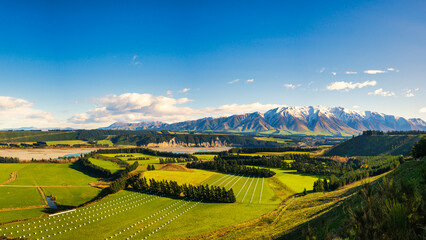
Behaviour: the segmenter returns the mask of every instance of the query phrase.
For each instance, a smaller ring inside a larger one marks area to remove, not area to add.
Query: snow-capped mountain
[[[116,123],[104,129],[138,130],[147,129],[182,130],[197,131],[229,131],[252,132],[263,132],[272,130],[278,133],[297,133],[334,135],[351,134],[359,133],[364,130],[398,131],[415,130],[426,131],[426,122],[419,118],[413,119],[407,119],[386,114],[368,111],[354,111],[339,107],[304,106],[300,107],[291,107],[285,106],[269,110],[265,113],[256,112],[239,115],[233,115],[228,117],[210,118],[212,117],[195,120],[169,124],[158,122],[124,123]]]

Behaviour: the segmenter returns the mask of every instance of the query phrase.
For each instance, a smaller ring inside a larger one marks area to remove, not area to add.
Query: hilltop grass
[[[200,184],[211,177],[216,174],[215,172],[205,171],[206,170],[191,169],[191,171],[167,171],[161,170],[149,171],[143,172],[143,177],[149,178],[153,178],[157,180],[168,180],[168,181],[172,180],[177,182],[180,184],[185,184],[183,183],[189,184],[198,185]]]
[[[92,164],[96,165],[105,169],[107,169],[111,171],[111,174],[123,169],[120,166],[113,162],[105,160],[102,160],[94,158],[89,158],[89,160]]]

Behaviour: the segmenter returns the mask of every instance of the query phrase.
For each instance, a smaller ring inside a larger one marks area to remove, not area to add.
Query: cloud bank
[[[338,82],[334,82],[327,86],[327,90],[343,90],[347,91],[352,90],[356,88],[362,88],[368,86],[374,86],[378,83],[375,81],[366,81],[361,83],[357,83],[340,81]]]

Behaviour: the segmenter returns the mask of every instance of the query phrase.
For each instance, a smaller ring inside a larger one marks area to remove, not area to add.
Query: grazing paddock
[[[232,188],[237,200],[237,203],[265,204],[273,204],[271,205],[279,204],[282,200],[275,194],[273,189],[270,187],[268,178],[247,177],[243,176],[224,174],[217,174],[208,180],[205,184],[219,186],[228,189]]]
[[[111,171],[111,173],[114,173],[118,171],[124,169],[119,166],[119,165],[114,162],[93,158],[89,158],[89,161],[93,164],[105,169],[107,169]]]
[[[45,143],[49,146],[54,146],[63,144],[68,145],[77,145],[75,144],[84,145],[89,145],[86,141],[80,140],[63,140],[61,141],[48,141]]]
[[[102,190],[88,186],[86,187],[44,187],[42,188],[46,196],[53,195],[56,199],[55,201],[57,205],[72,206],[76,207],[94,198]]]
[[[19,185],[42,186],[75,185],[87,185],[91,182],[95,182],[96,178],[91,177],[83,173],[72,168],[72,163],[0,163],[0,175],[5,174],[8,178],[11,172],[18,172],[17,179],[7,184],[8,185]]]
[[[183,183],[189,184],[198,185],[210,178],[216,174],[215,172],[201,170],[195,169],[191,169],[191,171],[167,171],[161,170],[149,171],[143,172],[143,177],[149,178],[153,178],[157,180],[172,180],[177,182],[180,184],[185,184]]]
[[[45,208],[31,208],[29,209],[23,209],[7,211],[0,211],[0,223],[13,222],[11,221],[23,220],[33,218],[37,218],[43,215],[47,214],[43,212]],[[0,236],[4,234],[0,232]]]
[[[318,180],[319,177],[323,177],[324,176],[319,176],[304,174],[297,173],[296,170],[295,170],[270,169],[272,170],[276,172],[276,173],[275,177],[290,188],[292,190],[297,193],[299,193],[303,192],[306,187],[307,192],[313,190],[313,186],[314,182]]]
[[[4,186],[0,186],[0,209],[11,208],[16,208],[32,206],[37,206],[44,205],[45,203],[36,187],[14,187],[8,186],[2,185]]]
[[[185,237],[193,235],[198,235],[243,222],[269,212],[274,209],[277,205],[259,205],[254,208],[249,204],[206,203],[199,201],[187,199],[174,199],[153,195],[128,191],[121,191],[102,200],[90,206],[33,220],[0,226],[0,233],[8,236],[35,239],[80,239],[84,240],[119,239],[133,238],[138,239],[164,239]]]

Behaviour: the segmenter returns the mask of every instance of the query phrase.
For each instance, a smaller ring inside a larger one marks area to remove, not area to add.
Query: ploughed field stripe
[[[254,179],[255,178],[250,178],[252,179],[246,191],[246,193],[245,193],[241,202],[243,202],[251,186]]]
[[[260,194],[259,201],[259,205],[261,202],[261,201],[263,190],[264,182],[264,178],[262,178],[262,182]]]
[[[227,175],[225,175],[223,176],[211,184],[212,185],[213,185],[225,177],[227,177]]]
[[[226,190],[230,190],[238,181],[242,179],[241,175],[240,177],[238,177],[237,181],[236,181]]]
[[[251,198],[250,203],[252,203],[255,192],[258,184],[259,178],[257,178],[256,184],[253,191]]]
[[[235,175],[231,180],[226,183],[223,187],[225,187],[232,182],[237,178],[238,178],[238,175]]]
[[[218,184],[218,186],[220,186],[226,181],[232,178],[234,176],[232,175],[228,175],[228,177],[224,179],[221,183]]]
[[[237,194],[236,197],[237,198],[241,192],[244,188],[244,187],[249,179],[251,178],[249,176]]]

